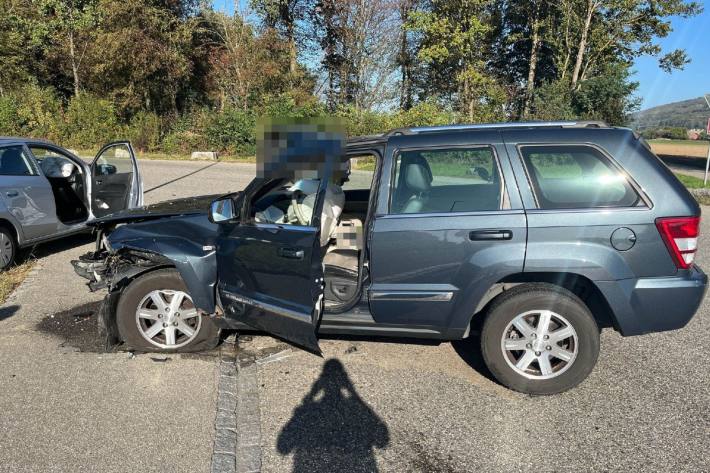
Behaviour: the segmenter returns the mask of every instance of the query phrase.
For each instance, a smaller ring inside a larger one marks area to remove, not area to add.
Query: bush
[[[64,139],[73,146],[85,148],[95,147],[110,141],[117,140],[124,131],[119,125],[116,111],[112,102],[94,96],[87,93],[81,93],[77,96],[72,97],[67,108],[64,125]]]
[[[59,138],[59,125],[61,121],[61,107],[59,101],[50,88],[44,88],[31,84],[11,92],[0,99],[0,134],[10,134],[31,137],[51,139],[55,140]]]
[[[161,132],[162,126],[161,119],[154,113],[141,111],[131,119],[128,129],[128,136],[135,148],[142,151],[155,151],[160,148],[161,140]]]
[[[208,119],[205,130],[205,135],[210,146],[215,150],[224,150],[235,153],[242,154],[253,154],[255,150],[255,133],[256,117],[252,111],[233,108],[228,108],[213,115]]]
[[[17,108],[17,104],[14,96],[8,96],[10,95],[0,97],[0,135],[16,135],[21,134],[21,123],[18,116]]]

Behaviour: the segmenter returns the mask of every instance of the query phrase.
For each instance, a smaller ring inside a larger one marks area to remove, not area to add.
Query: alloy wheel
[[[518,315],[510,322],[504,331],[501,340],[501,349],[508,365],[519,374],[530,379],[549,379],[560,375],[572,366],[578,353],[578,336],[573,326],[565,317],[549,310],[531,310]]]
[[[186,292],[165,289],[151,291],[140,302],[136,311],[136,321],[140,334],[154,346],[166,349],[175,349],[186,345],[192,341],[199,333],[202,321],[190,297]]]

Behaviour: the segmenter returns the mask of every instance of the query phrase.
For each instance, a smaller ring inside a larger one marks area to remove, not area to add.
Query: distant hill
[[[710,116],[710,109],[703,98],[698,98],[671,103],[643,110],[632,115],[631,122],[631,127],[638,130],[653,127],[680,127],[688,129],[695,128],[700,128],[704,129]]]

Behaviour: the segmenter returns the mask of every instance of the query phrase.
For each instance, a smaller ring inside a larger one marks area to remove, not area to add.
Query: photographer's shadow
[[[358,395],[341,362],[335,359],[329,359],[324,365],[321,375],[304,398],[280,433],[277,442],[277,451],[283,455],[294,453],[293,473],[318,472],[374,472],[378,471],[373,448],[383,449],[389,445],[389,433],[386,425]]]

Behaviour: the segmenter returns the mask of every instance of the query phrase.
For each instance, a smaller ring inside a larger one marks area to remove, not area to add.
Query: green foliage
[[[11,136],[21,134],[21,125],[17,111],[17,104],[14,96],[7,95],[9,96],[0,96],[0,135]]]
[[[252,111],[233,108],[228,108],[210,117],[205,129],[205,134],[208,143],[213,149],[224,150],[240,154],[253,153],[255,149],[255,135],[256,117]]]
[[[677,140],[687,140],[687,130],[682,127],[663,127],[661,128],[651,128],[644,130],[641,134],[644,138],[649,139],[654,139],[659,138]]]
[[[51,88],[43,88],[33,84],[30,84],[8,93],[0,99],[0,134],[11,134],[53,139],[60,138],[61,109],[59,101]]]
[[[112,102],[87,93],[83,92],[71,99],[67,107],[63,127],[64,140],[73,146],[84,148],[90,148],[119,138],[122,131],[119,125],[115,108]]]
[[[142,151],[155,151],[160,149],[162,124],[161,119],[155,113],[140,111],[132,118],[128,127],[128,137],[131,141],[134,147]]]

